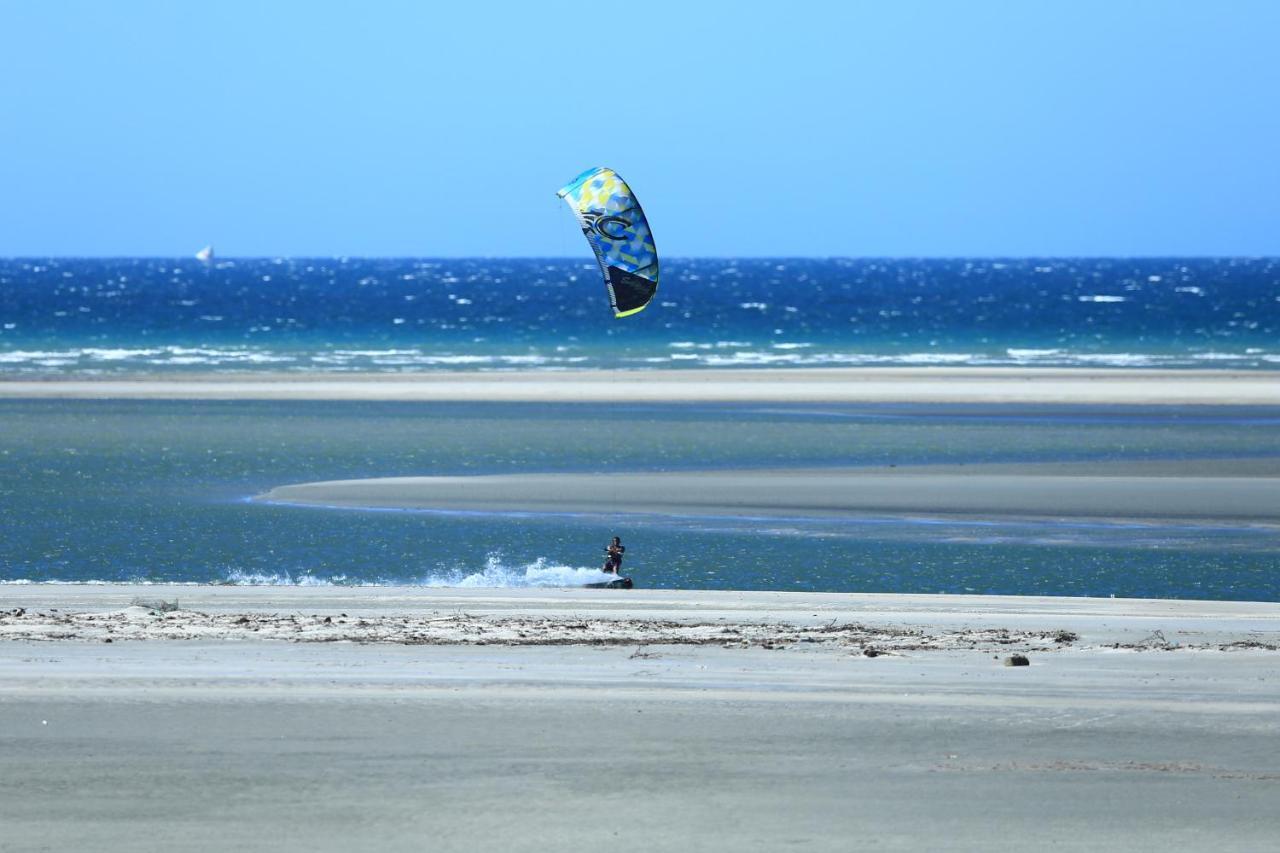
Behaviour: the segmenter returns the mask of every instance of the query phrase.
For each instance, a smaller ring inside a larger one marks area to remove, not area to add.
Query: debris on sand
[[[1004,663],[1005,666],[1011,666],[1015,667],[1020,666],[1029,666],[1030,662],[1027,656],[1020,654],[1014,654],[1005,658]]]
[[[1169,641],[1165,636],[1161,630],[1154,630],[1146,637],[1134,644],[1134,648],[1143,649],[1171,650],[1177,648],[1177,644]]]
[[[1076,639],[1075,632],[978,627],[930,627],[833,621],[816,625],[786,622],[679,620],[628,617],[594,618],[532,614],[452,614],[399,612],[350,618],[337,615],[253,611],[206,613],[180,607],[177,601],[135,599],[132,607],[115,611],[34,612],[28,609],[0,610],[0,639],[30,641],[79,640],[273,640],[295,642],[419,645],[594,646],[630,646],[638,660],[660,652],[648,647],[718,645],[728,649],[807,650],[829,649],[867,658],[939,651],[984,651],[998,660],[1021,648],[1006,663],[1011,666],[1028,666],[1026,655],[1057,652]],[[1159,630],[1135,644],[1105,646],[1145,651],[1211,649],[1275,651],[1274,638],[1268,633],[1195,644],[1170,643]]]
[[[158,612],[164,613],[176,611],[180,609],[178,600],[170,602],[160,599],[151,599],[135,598],[130,602],[130,606],[139,607]]]

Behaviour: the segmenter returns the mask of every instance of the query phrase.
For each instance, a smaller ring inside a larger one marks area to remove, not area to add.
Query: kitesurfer
[[[622,544],[620,538],[615,536],[605,550],[606,554],[606,559],[602,571],[606,573],[619,574],[624,554],[626,549]]]

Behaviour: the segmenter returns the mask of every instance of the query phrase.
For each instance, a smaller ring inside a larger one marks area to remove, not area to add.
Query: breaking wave
[[[310,349],[255,346],[119,348],[75,347],[56,349],[5,349],[0,340],[0,372],[16,375],[125,375],[131,372],[268,371],[295,373],[388,373],[422,371],[545,371],[621,369],[635,370],[683,368],[993,366],[1191,368],[1211,363],[1217,368],[1266,369],[1280,363],[1280,353],[1259,346],[1230,349],[1185,348],[1166,352],[1090,351],[1056,347],[997,347],[987,351],[864,351],[844,349],[839,343],[811,341],[765,341],[758,343],[739,341],[679,341],[651,348],[579,351],[568,345],[533,347],[522,353],[465,353],[398,348],[374,349]]]

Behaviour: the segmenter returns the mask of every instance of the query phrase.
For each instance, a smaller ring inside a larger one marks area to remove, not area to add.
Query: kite
[[[659,264],[653,237],[643,210],[626,182],[612,169],[596,167],[584,172],[560,189],[557,194],[573,211],[598,261],[615,315],[619,318],[639,313],[651,301],[658,287]]]

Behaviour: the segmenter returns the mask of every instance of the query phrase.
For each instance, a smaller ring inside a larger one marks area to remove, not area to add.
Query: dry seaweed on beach
[[[834,621],[819,625],[773,622],[678,621],[669,619],[475,615],[461,612],[446,616],[402,614],[348,617],[344,614],[210,613],[176,609],[176,604],[149,602],[120,610],[91,612],[34,612],[19,610],[0,612],[0,638],[31,641],[182,640],[228,641],[271,640],[301,643],[349,642],[358,644],[512,646],[635,646],[633,657],[651,657],[648,646],[681,645],[776,649],[846,649],[866,657],[905,652],[956,650],[1053,651],[1075,642],[1076,634],[1062,630],[1015,630],[1003,628],[929,628]],[[1158,641],[1137,643],[1133,648],[1176,648]]]

